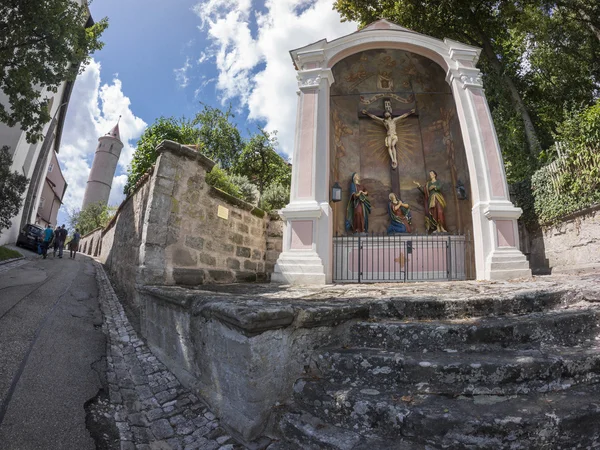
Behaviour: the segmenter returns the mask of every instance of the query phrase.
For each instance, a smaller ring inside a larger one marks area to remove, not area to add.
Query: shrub
[[[571,112],[559,127],[556,137],[557,142],[564,154],[553,162],[534,173],[531,182],[533,192],[535,212],[541,224],[550,224],[569,214],[579,211],[600,202],[600,99],[596,104],[579,111]]]
[[[223,169],[219,165],[215,165],[211,171],[211,172],[206,175],[206,182],[210,185],[227,193],[233,196],[239,198],[243,198],[240,189],[233,183],[231,179]]]
[[[276,183],[269,186],[264,192],[260,200],[260,206],[263,210],[267,211],[284,208],[289,202],[289,198],[290,192],[288,188],[278,183]]]
[[[258,202],[259,194],[258,188],[245,176],[241,175],[234,175],[229,177],[231,182],[239,189],[240,193],[241,199],[257,207]]]
[[[18,214],[22,203],[22,196],[26,189],[29,181],[27,177],[17,172],[11,172],[10,168],[12,164],[12,157],[9,153],[9,146],[3,146],[0,150],[0,234],[3,229],[11,227],[11,219]]]

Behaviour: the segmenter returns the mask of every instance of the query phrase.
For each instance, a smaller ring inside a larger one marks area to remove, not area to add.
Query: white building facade
[[[11,219],[11,227],[0,231],[0,245],[16,242],[20,230],[28,223],[35,223],[40,201],[44,187],[49,164],[52,160],[52,152],[58,153],[68,105],[74,82],[64,81],[55,93],[44,91],[40,95],[48,100],[51,121],[44,126],[42,132],[44,138],[34,144],[27,143],[25,131],[21,130],[19,123],[12,128],[0,122],[0,144],[10,146],[9,152],[13,158],[11,170],[24,175],[29,179],[29,184],[25,192],[19,213]],[[8,97],[0,90],[0,103],[9,107]],[[85,26],[90,26],[94,23],[90,16]],[[80,4],[86,4],[87,0],[72,0]]]

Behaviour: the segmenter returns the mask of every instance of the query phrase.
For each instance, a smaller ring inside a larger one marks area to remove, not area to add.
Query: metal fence
[[[582,177],[582,171],[588,171],[594,167],[600,169],[600,149],[587,146],[586,150],[581,150],[573,154],[573,149],[561,142],[556,142],[554,144],[558,154],[558,158],[540,169],[545,172],[551,181],[556,194],[560,194],[565,188],[563,180],[566,175],[571,175],[577,177]]]
[[[343,283],[441,281],[472,279],[474,274],[472,244],[470,235],[454,234],[395,234],[391,235],[371,233],[367,233],[351,235],[335,235],[333,245],[333,281]]]

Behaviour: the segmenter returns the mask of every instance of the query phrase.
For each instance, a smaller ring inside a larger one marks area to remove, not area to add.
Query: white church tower
[[[101,202],[107,205],[116,168],[123,145],[120,139],[119,128],[119,123],[117,122],[113,129],[106,134],[98,139],[98,144],[87,184],[82,207],[83,210],[87,205]]]

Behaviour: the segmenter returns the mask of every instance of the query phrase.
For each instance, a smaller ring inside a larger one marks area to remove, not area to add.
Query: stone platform
[[[176,374],[181,381],[203,397],[231,434],[247,442],[263,434],[281,438],[271,449],[452,448],[570,448],[578,445],[591,446],[600,444],[600,340],[600,273],[576,277],[543,277],[513,282],[451,282],[275,288],[269,285],[231,285],[188,289],[164,286],[138,287],[142,298],[142,331],[152,349]]]

